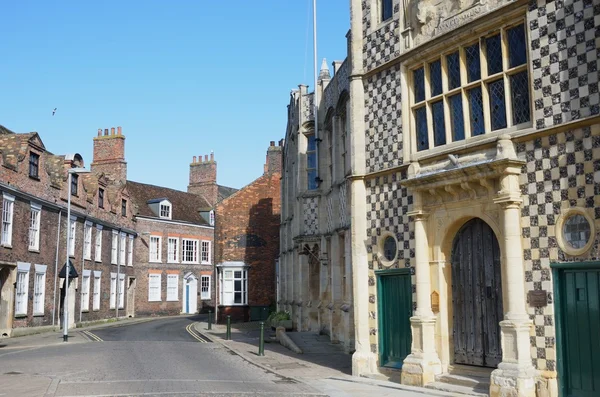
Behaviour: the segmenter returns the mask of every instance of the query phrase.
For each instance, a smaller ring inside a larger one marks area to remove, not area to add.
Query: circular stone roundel
[[[589,216],[584,210],[577,208],[573,208],[561,215],[557,222],[557,240],[561,249],[570,255],[580,255],[586,252],[591,248],[594,238],[594,226],[593,222]]]

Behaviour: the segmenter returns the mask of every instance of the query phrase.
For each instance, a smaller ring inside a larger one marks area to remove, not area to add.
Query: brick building
[[[282,142],[277,146],[272,141],[267,153],[263,175],[230,196],[220,201],[216,206],[215,213],[216,217],[215,234],[215,261],[218,275],[217,302],[217,321],[222,322],[227,314],[235,321],[264,320],[275,303],[275,282],[276,262],[279,252],[280,199],[281,195],[280,180],[281,176]]]
[[[127,298],[133,293],[128,288],[133,277],[132,249],[135,241],[133,214],[126,188],[107,179],[103,173],[73,174],[71,186],[71,219],[67,220],[68,169],[84,167],[84,161],[80,155],[55,155],[48,151],[37,133],[14,133],[0,126],[0,188],[3,204],[0,255],[0,336],[8,336],[25,327],[58,327],[62,322],[62,304],[66,291],[63,278],[58,275],[67,260],[67,227],[72,228],[68,256],[78,276],[69,280],[69,322],[71,326],[76,322],[104,319],[134,313],[133,301]]]
[[[92,170],[102,172],[108,180],[124,186],[132,204],[138,238],[134,253],[135,273],[134,287],[136,291],[135,306],[137,315],[168,315],[184,313],[192,314],[214,306],[214,268],[213,264],[214,224],[213,208],[219,197],[225,196],[236,190],[216,185],[217,165],[213,155],[194,158],[189,170],[190,180],[187,192],[127,180],[124,138],[121,132],[108,134],[99,130],[94,140],[94,156]]]

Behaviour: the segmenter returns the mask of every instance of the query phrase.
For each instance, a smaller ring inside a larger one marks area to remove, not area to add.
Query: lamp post
[[[69,256],[71,225],[71,201],[72,187],[71,189],[72,175],[74,174],[89,173],[90,171],[84,168],[72,168],[68,170],[68,181],[67,216],[67,233],[66,256],[65,288],[64,311],[63,319],[64,323],[63,328],[63,343],[68,341],[69,311],[69,283],[70,263]]]

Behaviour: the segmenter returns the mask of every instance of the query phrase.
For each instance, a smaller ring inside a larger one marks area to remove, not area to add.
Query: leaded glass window
[[[527,62],[527,40],[524,23],[499,29],[457,48],[450,48],[448,52],[413,66],[411,74],[412,103],[411,108],[414,137],[413,150],[420,151],[500,130],[528,127],[531,122],[530,86]]]

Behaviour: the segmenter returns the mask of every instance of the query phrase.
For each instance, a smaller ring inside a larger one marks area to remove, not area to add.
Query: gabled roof
[[[195,224],[209,226],[208,222],[201,217],[200,210],[210,207],[206,200],[200,196],[193,194],[164,187],[130,181],[126,181],[126,186],[132,200],[138,209],[138,213],[134,215],[160,219],[150,208],[149,201],[166,199],[170,201],[172,205],[172,213],[171,220],[193,223]]]

